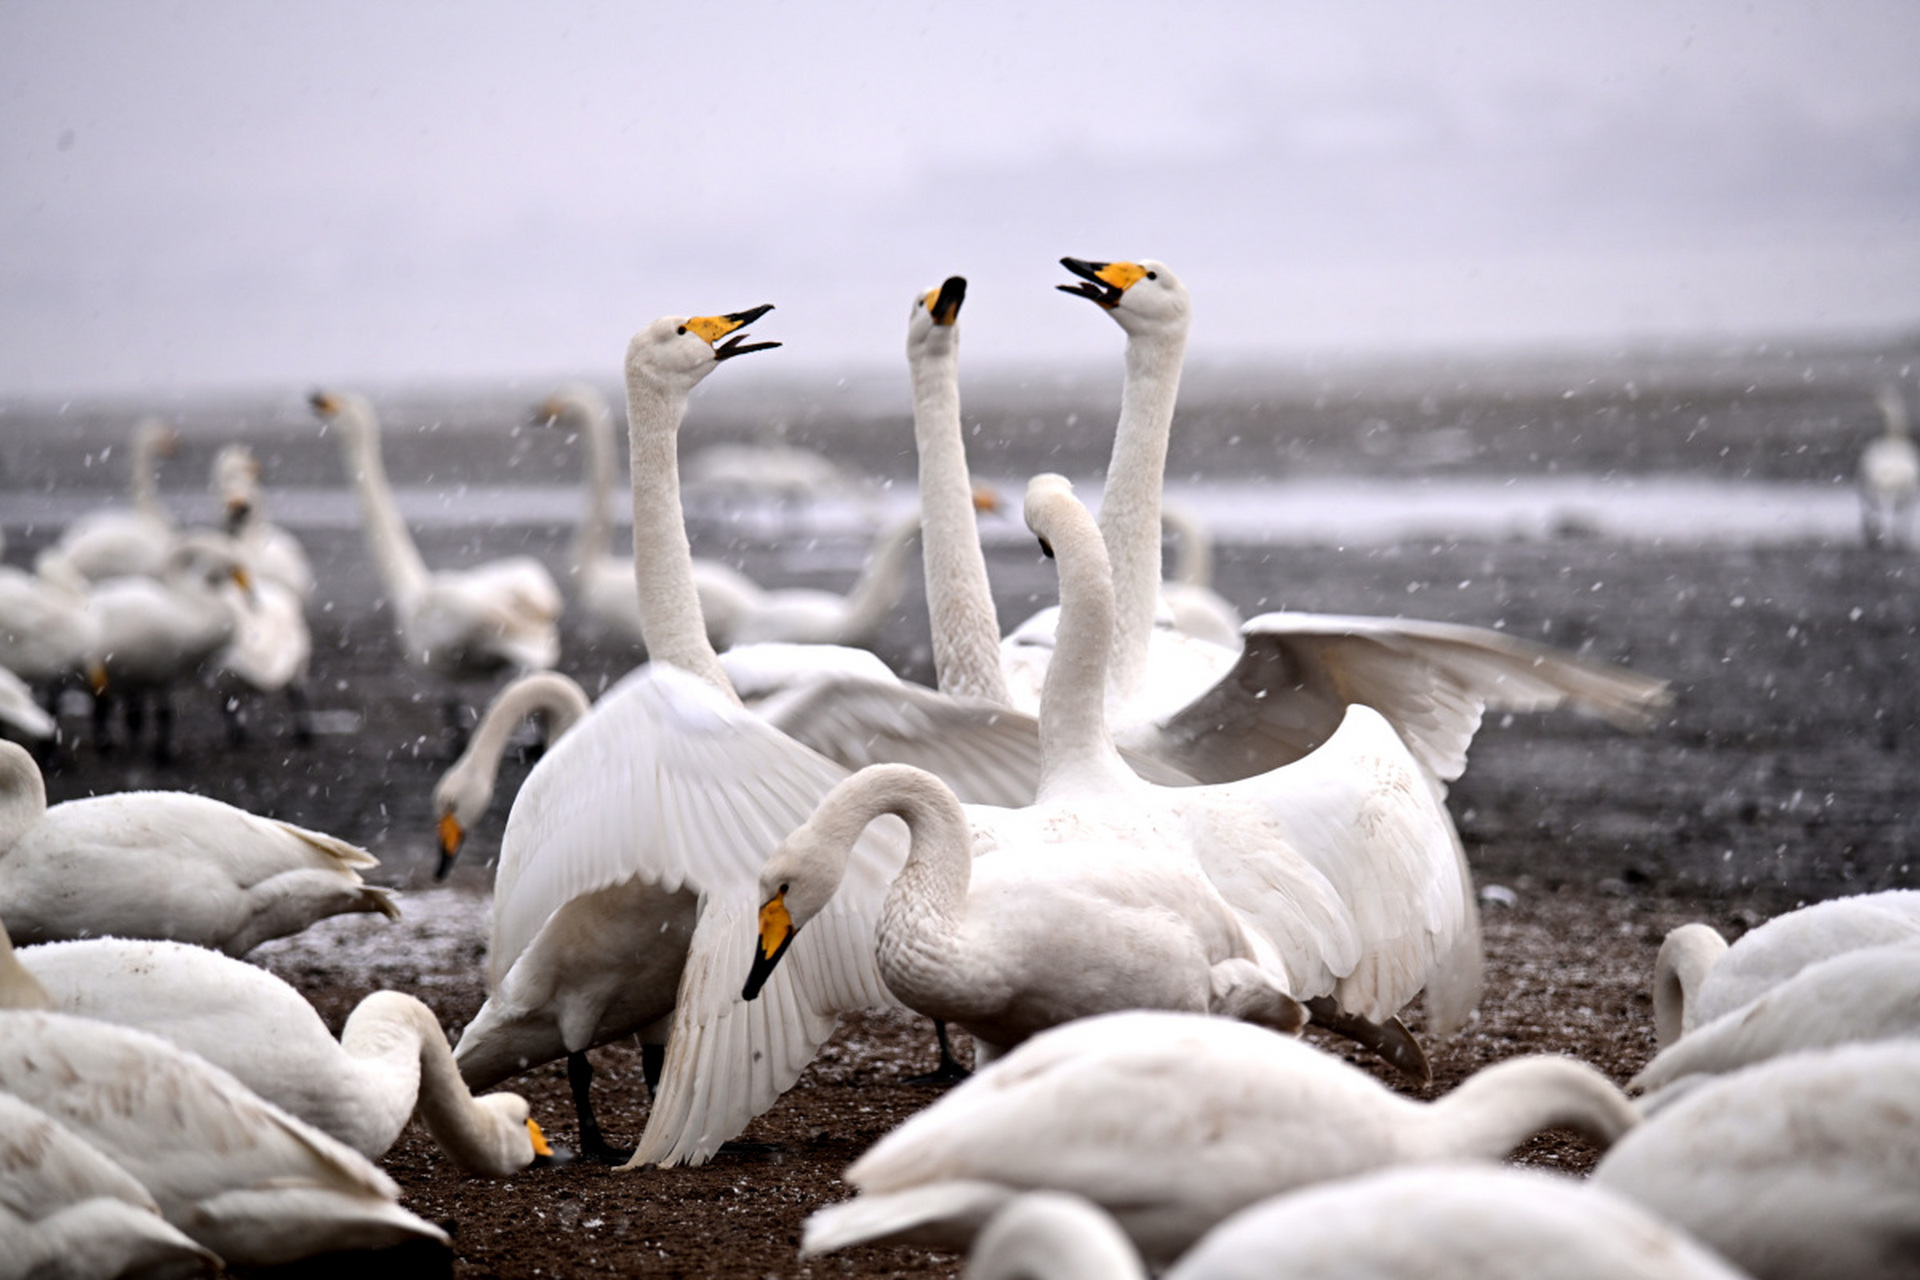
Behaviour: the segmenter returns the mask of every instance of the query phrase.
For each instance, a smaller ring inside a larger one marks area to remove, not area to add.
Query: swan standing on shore
[[[376,912],[398,918],[389,890],[363,883],[358,870],[378,864],[366,851],[334,837],[251,814],[212,799],[181,792],[132,792],[77,799],[49,807],[42,775],[27,750],[0,740],[0,918],[20,945],[92,936],[175,939],[240,956],[266,940],[298,932],[321,918],[349,912]]]
[[[1715,1249],[1759,1280],[1909,1280],[1920,1263],[1920,1043],[1906,1040],[1853,1045],[1793,1054],[1703,1082],[1658,1110],[1601,1159],[1591,1175],[1595,1185],[1631,1197]]]
[[[254,1095],[228,1073],[150,1033],[68,1015],[34,1010],[0,1010],[0,1092],[12,1094],[66,1126],[137,1180],[152,1197],[167,1220],[233,1267],[276,1265],[332,1250],[378,1248],[414,1239],[447,1244],[446,1234],[399,1206],[397,1184],[364,1156]]]
[[[963,1249],[986,1218],[1026,1190],[1051,1189],[1079,1194],[1112,1213],[1151,1264],[1166,1265],[1231,1213],[1280,1192],[1395,1165],[1450,1160],[1496,1161],[1542,1128],[1573,1127],[1604,1147],[1634,1126],[1638,1116],[1619,1090],[1590,1067],[1568,1057],[1522,1057],[1487,1067],[1432,1104],[1401,1098],[1364,1072],[1304,1042],[1234,1020],[1178,1013],[1134,1012],[1078,1020],[1043,1033],[959,1085],[881,1139],[842,1175],[859,1196],[815,1212],[805,1223],[803,1256],[885,1239]]]
[[[1536,1172],[1464,1165],[1423,1165],[1358,1176],[1270,1198],[1224,1219],[1164,1273],[1166,1280],[1488,1280],[1529,1280],[1550,1274],[1562,1280],[1743,1280],[1740,1272],[1630,1200],[1564,1177]],[[1111,1216],[1079,1196],[1047,1190],[1023,1194],[987,1222],[970,1252],[963,1280],[1147,1280],[1146,1266]]]
[[[172,942],[96,938],[28,947],[15,956],[59,1012],[150,1032],[227,1070],[255,1093],[374,1160],[386,1154],[416,1111],[438,1144],[465,1170],[488,1176],[507,1176],[530,1165],[542,1146],[523,1098],[506,1092],[474,1098],[458,1075],[444,1032],[428,1008],[412,996],[393,991],[371,992],[349,1015],[337,1041],[308,1001],[281,979],[254,965],[202,947]]]
[[[311,597],[315,584],[311,563],[302,545],[290,532],[273,522],[267,512],[260,465],[249,446],[235,442],[224,447],[216,455],[211,474],[212,486],[222,508],[225,532],[238,543],[253,579],[278,584],[304,602]]]
[[[155,474],[157,458],[177,452],[180,434],[154,417],[137,422],[130,436],[129,483],[131,509],[115,508],[89,513],[69,525],[55,542],[41,552],[42,556],[54,556],[90,582],[128,575],[157,576],[163,572],[178,532],[169,512],[159,500]]]
[[[1920,938],[1920,890],[1893,890],[1832,899],[1774,917],[1741,937],[1732,947],[1712,926],[1696,922],[1682,925],[1667,933],[1657,957],[1653,991],[1656,1043],[1664,1049],[1695,1028],[1744,1006],[1813,963],[1853,950]]]
[[[368,401],[357,393],[318,391],[310,399],[318,418],[338,431],[348,474],[359,496],[368,548],[393,611],[405,659],[422,670],[446,679],[492,674],[504,668],[522,672],[553,667],[560,648],[558,620],[563,608],[562,596],[545,566],[532,556],[513,556],[465,569],[428,571],[408,531],[389,487],[380,450],[378,422]]]

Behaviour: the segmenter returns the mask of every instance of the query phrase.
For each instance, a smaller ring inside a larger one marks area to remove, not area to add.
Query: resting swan
[[[368,852],[334,837],[261,817],[208,798],[181,792],[133,792],[79,799],[48,807],[43,777],[29,753],[14,743],[0,741],[0,919],[21,945],[103,935],[175,939],[240,956],[266,940],[298,932],[319,919],[347,912],[375,912],[398,918],[389,890],[363,883],[358,871],[378,864]]]
[[[479,1087],[566,1055],[586,1151],[613,1155],[591,1119],[586,1049],[638,1031],[654,1046],[672,1040],[636,1162],[702,1162],[791,1085],[843,1011],[893,1004],[876,972],[834,969],[806,942],[775,981],[775,998],[748,1007],[737,998],[743,973],[698,986],[680,980],[690,950],[741,961],[754,921],[753,880],[765,855],[856,762],[836,764],[744,707],[701,622],[679,492],[676,438],[689,393],[720,361],[773,344],[745,344],[740,330],[770,307],[729,315],[657,321],[632,338],[627,356],[637,576],[653,663],[622,680],[532,770],[510,813],[496,880],[487,1003],[462,1035],[455,1055],[469,1084]],[[867,679],[843,697],[821,682],[783,704],[786,713],[853,752],[881,751],[928,766],[967,792],[1031,789],[1031,772],[1008,758],[1038,761],[1032,726],[988,708],[970,708],[908,686]],[[904,856],[904,840],[875,834],[856,859],[883,883]],[[817,930],[823,943],[843,928],[871,935],[872,923],[849,919]]]
[[[963,1249],[984,1220],[1024,1191],[1044,1188],[1078,1194],[1110,1211],[1150,1263],[1164,1266],[1231,1213],[1281,1192],[1395,1165],[1448,1160],[1497,1161],[1539,1129],[1572,1126],[1604,1146],[1632,1128],[1637,1115],[1618,1089],[1585,1064],[1557,1056],[1523,1057],[1486,1068],[1434,1103],[1398,1096],[1364,1072],[1303,1042],[1234,1020],[1178,1013],[1134,1012],[1078,1020],[1042,1033],[953,1089],[880,1140],[842,1175],[859,1193],[855,1199],[817,1211],[806,1222],[801,1253],[808,1255],[885,1239]]]
[[[1271,612],[1247,623],[1238,649],[1223,648],[1156,625],[1160,603],[1163,472],[1191,311],[1186,289],[1162,262],[1095,263],[1069,258],[1061,261],[1081,282],[1059,288],[1093,300],[1129,335],[1121,411],[1101,504],[1100,522],[1114,565],[1118,613],[1109,686],[1115,741],[1207,782],[1243,777],[1297,759],[1331,734],[1348,704],[1365,702],[1385,714],[1434,777],[1444,782],[1458,777],[1484,710],[1534,711],[1569,705],[1626,727],[1645,728],[1670,700],[1666,683],[1484,628],[1415,620]],[[1051,646],[1052,615],[1044,613],[1013,631],[1002,645],[1014,706],[1032,709]]]
[[[1466,1165],[1425,1165],[1366,1174],[1266,1199],[1223,1220],[1163,1275],[1169,1280],[1517,1280],[1551,1274],[1564,1280],[1742,1280],[1739,1272],[1632,1201],[1559,1175]],[[988,1221],[971,1248],[963,1280],[1146,1280],[1148,1273],[1131,1242],[1109,1215],[1077,1195],[1037,1190],[1020,1196]]]
[[[522,672],[552,667],[559,656],[558,622],[564,602],[548,570],[532,556],[514,556],[459,570],[428,571],[405,525],[388,484],[380,451],[378,422],[368,401],[357,393],[316,391],[310,401],[321,421],[338,429],[348,476],[359,493],[368,547],[393,611],[404,657],[416,667],[445,679],[490,674],[504,668]]]
[[[906,870],[886,899],[876,944],[887,985],[911,1008],[967,1026],[988,1059],[1053,1021],[1121,1007],[1207,1009],[1207,965],[1252,964],[1281,979],[1280,991],[1324,1000],[1315,1014],[1381,1048],[1383,1034],[1351,1023],[1384,1024],[1419,991],[1461,927],[1456,863],[1445,820],[1404,747],[1374,712],[1358,707],[1336,738],[1302,763],[1242,783],[1162,789],[1140,779],[1119,759],[1104,726],[1104,674],[1113,619],[1112,579],[1096,527],[1062,476],[1038,476],[1029,484],[1026,519],[1059,561],[1063,606],[1040,718],[1043,762],[1038,800],[1025,809],[962,809],[923,778],[897,772],[865,773],[842,785],[762,869],[759,951],[749,992],[799,927],[835,895],[835,863],[872,819],[885,811],[906,818],[915,841]],[[1176,928],[1215,920],[1207,964],[1181,964],[1162,953],[1145,966],[1161,976],[1163,987],[1118,973],[1132,945],[1101,942],[1093,924],[1136,900],[1130,885],[1158,879],[1175,915],[1158,926],[1133,918],[1116,935],[1192,948],[1194,935]],[[1109,954],[1095,969],[1112,983],[1095,994],[1068,995],[1089,954]],[[1384,1035],[1400,1064],[1423,1075],[1416,1048],[1403,1033]],[[1073,857],[1087,847],[1128,859],[1102,877],[1095,857],[1082,866]],[[1255,937],[1218,931],[1221,914],[1240,921]],[[969,895],[966,876],[976,850],[993,855],[971,869],[981,888]],[[1051,892],[1057,920],[1041,909]]]
[[[1913,1276],[1920,1261],[1920,1054],[1920,1043],[1909,1040],[1849,1045],[1794,1054],[1705,1081],[1657,1111],[1602,1158],[1591,1175],[1595,1184],[1639,1201],[1761,1280],[1888,1280]]]
[[[1845,1043],[1920,1036],[1920,935],[1904,941],[1852,950],[1810,964],[1746,1004],[1694,1027],[1687,1035],[1665,1047],[1630,1083],[1630,1088],[1660,1090],[1693,1076],[1721,1074],[1789,1053]]]
[[[235,1268],[274,1265],[333,1250],[378,1248],[411,1240],[448,1241],[443,1232],[400,1207],[394,1181],[359,1153],[256,1096],[226,1072],[150,1033],[58,1013],[29,1010],[0,1010],[0,1092],[11,1093],[72,1130],[143,1185],[168,1221]]]
[[[18,1098],[0,1091],[0,1275],[12,1280],[27,1277],[179,1277],[215,1274],[221,1260],[163,1219],[153,1198],[139,1182],[70,1129]]]
[[[131,509],[117,508],[93,512],[75,521],[41,555],[56,557],[87,580],[96,581],[127,575],[160,576],[178,533],[169,512],[159,500],[155,475],[157,458],[172,455],[179,447],[179,433],[154,417],[137,421],[130,435],[129,482]]]
[[[184,943],[98,938],[28,947],[16,959],[46,994],[54,1011],[154,1033],[228,1071],[255,1093],[374,1160],[384,1155],[416,1112],[436,1141],[463,1169],[488,1176],[506,1176],[528,1166],[544,1148],[522,1097],[505,1092],[474,1099],[457,1073],[443,1029],[423,1002],[397,991],[374,991],[358,1004],[335,1040],[311,1005],[287,983],[252,964]]]
[[[1664,939],[1657,959],[1653,993],[1657,1044],[1664,1049],[1694,1028],[1744,1006],[1810,964],[1851,950],[1920,938],[1920,890],[1892,890],[1829,900],[1775,917],[1742,936],[1732,947],[1711,926],[1695,922],[1676,927]]]

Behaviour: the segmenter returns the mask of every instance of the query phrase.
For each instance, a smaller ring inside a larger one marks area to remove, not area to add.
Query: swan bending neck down
[[[155,1033],[227,1070],[253,1091],[374,1160],[385,1154],[416,1111],[440,1146],[467,1171],[502,1177],[526,1167],[544,1147],[524,1099],[506,1092],[475,1099],[459,1076],[443,1030],[425,1004],[394,990],[371,992],[349,1015],[337,1042],[308,1002],[283,981],[258,967],[203,948],[179,943],[99,938],[32,947],[16,958],[56,1011]]]
[[[440,855],[434,878],[443,879],[449,874],[467,836],[491,805],[500,764],[513,730],[529,715],[543,717],[546,742],[553,743],[592,709],[584,690],[572,678],[556,672],[534,672],[517,678],[499,691],[486,709],[460,758],[441,776],[433,795]]]
[[[1039,1186],[1082,1195],[1110,1211],[1150,1262],[1164,1266],[1222,1219],[1267,1196],[1395,1165],[1453,1161],[1497,1161],[1542,1128],[1572,1127],[1604,1147],[1635,1126],[1637,1114],[1616,1086],[1573,1058],[1521,1057],[1489,1066],[1431,1104],[1401,1097],[1358,1068],[1301,1041],[1240,1022],[1181,1013],[1133,1012],[1076,1020],[1035,1037],[898,1126],[844,1172],[858,1197],[816,1212],[805,1225],[803,1255],[889,1239],[963,1249],[984,1220],[1024,1191]]]

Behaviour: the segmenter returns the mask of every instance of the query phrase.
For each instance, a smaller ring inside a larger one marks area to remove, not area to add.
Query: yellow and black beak
[[[702,338],[715,348],[715,361],[728,359],[741,354],[778,347],[778,342],[745,342],[744,328],[774,308],[772,304],[763,304],[745,311],[723,315],[694,317],[685,321],[681,328]]]
[[[450,872],[461,849],[464,839],[464,827],[452,811],[440,816],[437,827],[440,850],[440,857],[434,876],[435,880],[444,880]]]
[[[755,957],[741,997],[746,1000],[754,1000],[798,933],[785,903],[784,888],[761,908],[759,915],[759,933]]]
[[[319,414],[326,417],[331,417],[337,415],[340,409],[340,404],[336,397],[330,393],[323,390],[316,390],[310,394],[309,401],[312,408]]]
[[[85,672],[91,692],[96,696],[103,694],[109,686],[109,672],[104,662],[98,658],[88,661]]]
[[[955,324],[966,294],[967,283],[964,277],[951,276],[941,286],[927,294],[925,303],[935,324],[943,326],[951,326]]]
[[[1069,257],[1060,259],[1062,266],[1082,280],[1078,283],[1056,285],[1061,291],[1085,297],[1108,310],[1115,308],[1128,288],[1149,274],[1146,269],[1134,263],[1120,262],[1095,262]]]
[[[976,483],[972,488],[972,504],[977,513],[995,514],[1002,511],[1004,506],[997,491],[990,486]]]

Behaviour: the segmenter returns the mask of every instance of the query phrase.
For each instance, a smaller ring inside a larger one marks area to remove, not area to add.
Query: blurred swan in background
[[[1572,1127],[1604,1146],[1632,1128],[1639,1118],[1619,1090],[1593,1069],[1568,1057],[1515,1058],[1483,1069],[1431,1104],[1401,1097],[1359,1069],[1306,1043],[1234,1020],[1180,1013],[1133,1012],[1076,1020],[1036,1036],[908,1119],[851,1164],[843,1176],[859,1195],[808,1217],[801,1248],[805,1256],[884,1239],[964,1249],[984,1220],[1026,1190],[1075,1192],[1112,1213],[1151,1265],[1166,1265],[1228,1215],[1277,1193],[1399,1164],[1454,1160],[1497,1161],[1541,1128]]]
[[[430,1010],[416,998],[396,991],[373,991],[355,1006],[336,1041],[309,1002],[284,981],[259,967],[199,946],[166,941],[98,938],[30,946],[16,956],[58,1012],[151,1032],[230,1072],[250,1090],[374,1160],[387,1153],[416,1111],[440,1147],[468,1172],[504,1177],[530,1165],[538,1150],[525,1099],[506,1092],[474,1098],[458,1074],[443,1030]]]
[[[1656,1110],[1602,1158],[1591,1175],[1596,1185],[1633,1198],[1716,1250],[1759,1280],[1887,1280],[1914,1276],[1920,1248],[1920,1042],[1907,1039],[1795,1053],[1702,1082]]]
[[[1548,1274],[1568,1280],[1742,1280],[1741,1273],[1634,1202],[1568,1178],[1530,1171],[1462,1165],[1425,1165],[1361,1175],[1269,1198],[1226,1218],[1163,1273],[1167,1280],[1405,1280],[1527,1280]],[[964,1280],[1147,1280],[1146,1265],[1109,1214],[1077,1195],[1039,1190],[1021,1195],[987,1222],[970,1251]]]
[[[1920,890],[1892,890],[1828,900],[1775,917],[1743,935],[1732,947],[1711,926],[1698,922],[1681,925],[1668,933],[1657,956],[1653,995],[1657,1044],[1664,1049],[1692,1030],[1744,1006],[1813,963],[1853,950],[1920,938]]]
[[[1174,540],[1174,572],[1161,583],[1161,597],[1170,614],[1171,625],[1180,632],[1229,648],[1239,648],[1244,621],[1238,609],[1212,588],[1213,543],[1207,528],[1190,510],[1163,500],[1161,514],[1163,527]]]
[[[300,931],[319,919],[347,912],[376,912],[398,918],[389,890],[363,883],[358,870],[378,864],[365,850],[327,835],[261,817],[208,798],[181,792],[131,792],[73,800],[49,807],[41,772],[23,747],[0,740],[0,918],[20,945],[92,936],[176,939],[241,956],[262,942]]]
[[[226,445],[216,454],[210,482],[222,509],[225,532],[237,542],[250,572],[257,582],[277,584],[305,603],[311,596],[315,585],[310,560],[298,538],[269,518],[259,462],[247,445],[238,443]]]
[[[153,1198],[166,1219],[233,1267],[274,1265],[337,1249],[381,1247],[416,1238],[446,1244],[445,1233],[399,1206],[396,1183],[364,1156],[254,1095],[228,1073],[150,1033],[68,1015],[34,1010],[0,1010],[0,1092],[11,1093],[70,1129],[137,1180]]]
[[[551,667],[559,656],[558,620],[563,608],[562,596],[545,566],[531,556],[514,556],[463,569],[428,571],[409,533],[388,484],[380,451],[378,422],[368,401],[357,393],[317,391],[310,400],[321,421],[338,430],[348,476],[359,495],[367,544],[394,614],[403,653],[410,663],[439,677],[452,679],[493,673],[505,668],[520,672]]]
[[[159,499],[156,480],[157,459],[177,452],[179,433],[156,418],[145,418],[135,424],[130,435],[129,484],[131,508],[112,508],[91,513],[73,522],[41,555],[55,555],[74,572],[91,582],[126,575],[156,576],[164,572],[177,532],[171,516]]]
[[[1858,469],[1863,535],[1868,547],[1913,545],[1911,513],[1920,493],[1920,450],[1911,438],[1905,401],[1898,383],[1888,383],[1881,388],[1877,400],[1884,424],[1884,433],[1870,442],[1861,453]]]

